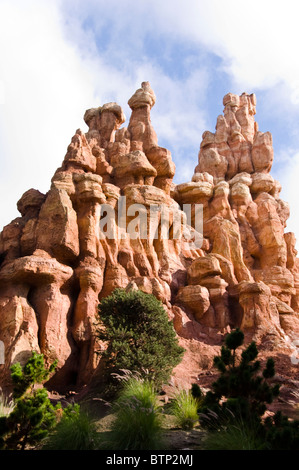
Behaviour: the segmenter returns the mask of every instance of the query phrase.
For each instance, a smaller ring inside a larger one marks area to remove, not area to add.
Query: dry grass
[[[0,387],[0,417],[7,416],[12,412],[15,405],[11,395],[7,396],[3,393],[2,389]]]

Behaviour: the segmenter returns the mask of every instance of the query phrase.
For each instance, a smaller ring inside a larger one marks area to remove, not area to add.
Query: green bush
[[[31,356],[23,367],[18,362],[11,367],[11,377],[14,384],[14,407],[10,414],[0,418],[0,447],[9,450],[24,450],[28,447],[34,446],[48,435],[48,432],[55,426],[57,418],[57,409],[53,407],[48,397],[47,389],[41,388],[34,388],[37,383],[39,384],[46,380],[54,369],[56,364],[47,369],[45,366],[43,356],[33,352]]]
[[[200,403],[201,399],[202,401],[203,395],[202,391],[198,384],[194,383],[191,386],[191,392],[192,396],[198,400]]]
[[[146,294],[141,291],[132,290],[128,292],[122,289],[116,289],[111,295],[103,299],[99,306],[99,316],[100,326],[98,330],[98,338],[106,343],[106,348],[102,353],[106,366],[106,377],[111,377],[111,373],[117,373],[123,369],[142,372],[146,370],[146,377],[158,387],[168,380],[174,367],[181,361],[184,349],[179,346],[176,334],[173,327],[161,302],[152,295]]]
[[[30,358],[27,360],[26,364],[22,367],[20,363],[16,363],[11,366],[11,377],[14,385],[13,396],[17,398],[21,397],[28,389],[33,389],[36,384],[40,384],[44,383],[55,369],[57,365],[57,360],[47,369],[45,366],[43,354],[38,354],[37,352],[33,351]]]
[[[243,344],[244,334],[238,329],[227,335],[225,340],[225,344],[221,349],[221,355],[214,358],[214,364],[218,369],[220,373],[219,379],[212,384],[212,390],[207,393],[203,401],[201,409],[201,425],[209,427],[210,421],[206,419],[206,412],[210,410],[214,411],[217,415],[226,416],[228,421],[233,420],[232,416],[240,418],[244,421],[252,421],[261,422],[261,417],[267,409],[267,404],[272,403],[273,399],[279,395],[279,385],[270,386],[267,382],[267,379],[272,378],[275,373],[273,359],[269,358],[261,376],[260,371],[260,361],[256,360],[258,353],[255,342],[253,342],[243,351],[239,360],[237,360],[236,350]]]
[[[185,430],[191,430],[195,425],[198,421],[198,408],[199,404],[198,400],[192,395],[191,391],[181,390],[176,393],[172,401],[171,408],[171,412],[175,417],[177,426],[178,426]]]
[[[273,450],[299,450],[299,420],[291,420],[286,416],[284,416],[279,410],[273,417],[269,417],[265,419],[263,431],[263,435],[266,445],[266,449]]]
[[[83,412],[78,404],[72,404],[64,409],[62,417],[52,433],[49,436],[43,448],[46,450],[96,450],[99,448],[100,442],[99,434],[95,424],[87,413]]]
[[[163,448],[162,421],[162,414],[161,409],[158,404],[158,398],[153,385],[150,381],[133,377],[126,382],[121,391],[118,398],[114,403],[112,409],[115,414],[115,418],[112,424],[109,438],[106,444],[106,448],[113,450],[155,450]]]

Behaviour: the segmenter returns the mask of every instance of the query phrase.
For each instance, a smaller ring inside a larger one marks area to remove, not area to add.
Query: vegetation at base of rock
[[[270,404],[279,393],[279,385],[272,386],[267,383],[266,379],[272,378],[275,373],[273,360],[270,358],[267,362],[266,367],[261,375],[259,374],[261,366],[260,361],[256,360],[258,353],[255,342],[253,342],[242,352],[239,361],[237,358],[236,351],[243,343],[244,335],[241,330],[237,329],[226,337],[225,344],[221,349],[221,355],[214,358],[214,364],[220,372],[220,377],[212,385],[212,390],[206,394],[202,407],[202,413],[201,424],[208,427],[210,422],[204,416],[206,411],[211,410],[217,414],[226,415],[229,421],[232,413],[240,417],[245,420],[252,419],[260,420],[267,408],[266,404]]]
[[[24,450],[29,446],[33,446],[46,437],[51,429],[55,426],[57,419],[57,407],[54,407],[49,400],[47,390],[43,388],[33,388],[37,384],[41,384],[55,370],[56,362],[48,368],[45,367],[43,355],[33,352],[31,356],[23,367],[18,362],[11,367],[11,377],[14,384],[13,396],[15,405],[11,413],[0,418],[0,447],[4,449],[13,450]]]
[[[272,417],[266,417],[263,430],[263,436],[267,445],[269,449],[274,450],[299,450],[299,420],[290,420],[287,416],[283,415],[281,411],[279,411]]]
[[[158,401],[158,397],[153,384],[149,379],[136,378],[134,376],[124,383],[117,399],[113,404],[112,409],[115,414],[115,418],[112,424],[109,437],[104,445],[105,449],[118,450],[154,450],[163,449],[162,411]]]
[[[47,439],[45,444],[43,447],[44,450],[98,450],[100,443],[100,438],[95,423],[89,415],[89,414],[81,410],[79,404],[69,404],[63,411],[62,417]]]
[[[217,417],[218,422],[216,427],[215,425],[215,430],[211,430],[207,432],[202,440],[201,447],[204,450],[209,450],[213,451],[218,450],[264,450],[265,443],[259,432],[259,427],[255,427],[250,423],[245,422],[241,419],[236,419],[227,426],[227,423],[221,424],[221,418]]]
[[[197,412],[199,404],[199,401],[192,395],[191,390],[178,390],[175,394],[172,400],[171,408],[171,412],[175,417],[175,421],[177,426],[185,430],[189,430],[193,429],[195,425],[198,421],[198,414]]]
[[[201,389],[198,384],[194,383],[191,386],[191,392],[192,396],[198,400],[198,401],[203,398],[203,393]]]
[[[123,289],[116,289],[111,295],[103,299],[99,306],[99,314],[100,326],[97,333],[98,339],[105,342],[107,347],[102,353],[106,366],[106,377],[111,377],[111,373],[117,373],[123,369],[142,372],[146,370],[146,378],[153,382],[156,387],[160,387],[164,383],[169,380],[173,368],[181,361],[184,350],[179,344],[173,327],[161,302],[154,296],[138,290],[132,290],[127,292]]]
[[[299,449],[299,421],[293,421],[279,412],[263,420],[263,416],[267,409],[267,405],[272,403],[279,394],[279,385],[270,385],[267,381],[275,376],[275,365],[273,359],[268,359],[264,370],[260,374],[261,366],[260,361],[256,360],[258,353],[256,342],[252,342],[242,352],[238,359],[236,351],[243,344],[244,334],[240,329],[236,329],[226,337],[225,344],[221,349],[221,355],[214,358],[214,363],[220,373],[219,377],[212,385],[212,390],[206,393],[199,410],[200,422],[201,426],[213,434],[207,438],[206,445],[210,445],[214,438],[216,443],[218,436],[223,435],[227,440],[234,439],[243,432],[243,436],[253,438],[254,445],[260,448],[260,442],[263,442],[262,449],[273,449],[292,450]],[[225,444],[225,438],[216,445],[226,448],[232,444]],[[236,428],[236,422],[244,424]]]

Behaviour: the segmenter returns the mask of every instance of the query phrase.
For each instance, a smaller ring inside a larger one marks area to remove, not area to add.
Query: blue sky
[[[257,97],[257,120],[260,131],[272,133],[275,153],[272,174],[283,185],[282,198],[290,203],[291,215],[287,229],[299,235],[299,209],[297,201],[297,191],[299,172],[299,31],[297,25],[299,5],[297,0],[253,0],[249,1],[235,0],[108,0],[0,0],[0,156],[1,162],[0,185],[0,229],[18,215],[16,203],[26,190],[32,187],[45,193],[49,190],[51,177],[62,162],[68,145],[77,128],[86,129],[83,116],[86,109],[114,100],[122,106],[128,120],[131,112],[126,102],[143,81],[149,81],[157,97],[156,104],[152,110],[152,122],[159,138],[159,145],[167,147],[171,152],[177,168],[175,183],[190,181],[197,162],[202,133],[206,130],[214,131],[217,117],[223,111],[222,98],[227,93],[255,93]]]

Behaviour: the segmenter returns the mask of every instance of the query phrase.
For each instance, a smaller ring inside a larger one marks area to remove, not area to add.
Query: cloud
[[[1,202],[1,223],[8,223],[12,217],[17,216],[16,203],[26,189],[37,186],[42,192],[49,189],[51,175],[60,164],[71,137],[80,123],[87,103],[93,103],[93,78],[91,73],[77,57],[75,48],[67,43],[63,38],[59,15],[54,3],[39,1],[2,1],[0,8],[0,43],[6,47],[1,47],[0,60],[0,75],[4,91],[4,98],[1,105],[0,135],[1,143],[1,162],[2,170],[0,178]]]
[[[295,58],[299,36],[299,31],[297,25],[299,6],[297,0],[287,0],[282,3],[280,0],[253,0],[249,2],[245,0],[209,0],[209,2],[193,0],[187,0],[183,3],[179,0],[173,0],[169,2],[152,2],[155,13],[159,18],[160,24],[164,24],[164,31],[168,33],[175,31],[177,36],[200,44],[215,54],[222,58],[224,67],[237,82],[253,87],[263,87],[268,88],[283,80],[296,89],[299,85],[299,71],[298,62]]]
[[[295,149],[290,155],[293,173],[299,171],[295,156],[299,137],[295,124],[299,115],[299,67],[296,59],[299,34],[296,23],[298,6],[296,0],[275,1],[209,0],[164,0],[140,1],[68,0],[2,0],[0,7],[0,42],[7,46],[0,49],[0,138],[1,142],[0,209],[0,228],[17,215],[16,202],[27,189],[34,187],[44,192],[48,191],[51,177],[62,161],[68,144],[76,129],[85,125],[82,119],[85,109],[115,100],[123,107],[128,120],[130,113],[127,100],[144,79],[150,81],[158,99],[152,111],[152,123],[158,135],[159,144],[170,149],[177,167],[176,183],[189,180],[197,163],[197,154],[203,130],[213,130],[217,116],[221,111],[221,99],[226,92],[255,92],[259,95],[258,114],[261,118],[263,130],[272,131],[278,157],[287,139],[287,147]],[[279,166],[277,161],[278,179],[288,182],[289,168]],[[288,193],[294,201],[294,193]]]
[[[297,250],[299,250],[299,219],[297,215],[298,211],[298,186],[299,164],[299,153],[298,149],[286,148],[277,155],[277,166],[272,173],[274,178],[280,182],[282,186],[280,197],[290,205],[290,216],[287,222],[286,231],[294,232],[297,237]]]
[[[199,91],[195,80],[200,78],[197,72],[192,73],[182,83],[167,76],[157,62],[150,63],[146,55],[133,56],[124,68],[119,62],[109,60],[109,53],[116,44],[107,39],[106,48],[98,45],[98,33],[86,17],[88,28],[84,23],[84,15],[76,15],[76,1],[72,6],[72,15],[68,14],[67,3],[60,0],[49,2],[42,0],[32,0],[25,2],[20,0],[8,1],[3,0],[0,7],[0,43],[6,45],[0,51],[1,103],[0,133],[1,145],[1,164],[2,170],[0,178],[1,227],[19,215],[16,209],[16,202],[27,189],[34,187],[43,192],[49,191],[51,177],[60,165],[72,136],[78,127],[85,129],[83,114],[86,109],[111,101],[117,101],[125,110],[126,116],[131,114],[126,102],[143,80],[149,80],[158,85],[160,102],[157,111],[157,125],[162,124],[161,139],[179,144],[184,141],[184,136],[179,132],[184,123],[187,129],[197,129],[195,122],[196,106],[189,103],[189,119],[183,104],[183,96],[189,88]],[[110,24],[112,32],[118,31],[118,22]],[[193,132],[189,130],[185,136],[192,141]],[[106,19],[109,23],[109,9],[105,5]],[[203,86],[204,74],[200,81]],[[204,120],[199,115],[199,122]],[[122,25],[118,33],[122,33]]]

